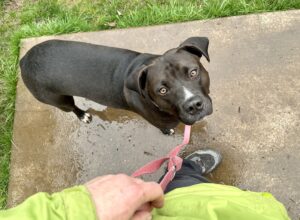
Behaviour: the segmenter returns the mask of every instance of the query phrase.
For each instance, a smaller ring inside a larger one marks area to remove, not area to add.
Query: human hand
[[[96,178],[85,184],[85,185],[90,193],[96,207],[96,210],[99,220],[151,220],[151,212],[153,208],[161,208],[163,204],[164,195],[160,185],[154,182],[144,182],[143,180],[135,178],[122,174],[116,175],[108,175]]]

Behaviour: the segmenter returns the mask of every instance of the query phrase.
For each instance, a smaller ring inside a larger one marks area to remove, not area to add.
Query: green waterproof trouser
[[[152,213],[154,220],[248,220],[288,220],[289,218],[283,205],[276,200],[270,193],[260,193],[245,191],[239,189],[231,186],[222,185],[210,183],[203,183],[195,185],[176,189],[170,192],[165,195],[165,204],[163,208],[159,209],[154,209]],[[86,219],[93,220],[97,219],[94,205],[87,190],[84,186],[77,186],[51,195],[44,193],[38,193],[30,197],[26,201],[14,208],[6,210],[0,211],[0,219],[7,220],[80,220]]]

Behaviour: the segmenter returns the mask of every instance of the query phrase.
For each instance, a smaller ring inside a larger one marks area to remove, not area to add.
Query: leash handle
[[[168,155],[159,159],[150,162],[145,165],[134,172],[131,176],[133,177],[137,177],[145,174],[149,174],[153,173],[159,169],[165,161],[169,160],[168,163],[167,172],[164,177],[161,181],[160,184],[164,191],[166,187],[173,178],[174,178],[176,171],[180,170],[182,165],[182,160],[181,158],[177,156],[180,151],[183,147],[189,143],[190,138],[191,126],[187,125],[185,125],[184,136],[183,142],[170,151]]]

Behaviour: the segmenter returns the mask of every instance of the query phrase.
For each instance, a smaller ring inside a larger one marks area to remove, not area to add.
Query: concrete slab
[[[300,219],[300,135],[300,46],[299,42],[300,30],[300,10],[254,15],[149,27],[67,35],[55,37],[43,37],[24,40],[21,46],[21,55],[37,43],[54,38],[82,41],[136,50],[142,52],[161,53],[176,46],[190,36],[206,36],[210,38],[210,49],[211,63],[203,63],[211,74],[211,94],[214,105],[214,114],[192,127],[191,143],[186,150],[186,153],[199,148],[210,147],[220,150],[224,156],[223,165],[211,176],[215,181],[233,185],[246,189],[258,191],[270,191],[285,205],[293,219]],[[88,125],[82,124],[71,114],[67,114],[52,107],[44,105],[35,100],[24,86],[23,81],[19,80],[17,94],[12,153],[11,174],[9,189],[9,206],[14,206],[30,195],[38,191],[53,192],[72,185],[81,183],[98,175],[122,172],[129,174],[148,161],[164,155],[182,139],[182,126],[178,128],[176,135],[172,137],[164,136],[155,128],[133,113],[107,108],[82,99],[76,100],[83,108],[88,109],[94,116],[94,121]]]

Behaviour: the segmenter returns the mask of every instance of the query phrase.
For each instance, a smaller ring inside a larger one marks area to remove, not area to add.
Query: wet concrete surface
[[[219,183],[231,184],[242,188],[257,191],[268,191],[274,194],[286,207],[292,219],[300,219],[300,62],[300,10],[263,14],[149,27],[58,36],[54,38],[82,41],[131,49],[142,52],[161,53],[176,46],[190,36],[209,36],[211,64],[202,60],[211,77],[211,95],[214,107],[214,113],[192,127],[191,142],[183,152],[183,156],[195,150],[208,147],[219,150],[223,156],[223,164],[209,177]],[[137,115],[131,112],[109,108],[80,98],[75,99],[77,104],[93,114],[93,122],[87,125],[82,123],[71,113],[66,113],[36,101],[28,91],[20,78],[18,83],[12,152],[11,175],[9,189],[9,206],[14,206],[30,195],[38,191],[54,192],[66,187],[82,183],[98,175],[123,172],[129,174],[147,162],[165,155],[169,150],[182,141],[183,125],[178,126],[175,136],[166,136]],[[21,46],[21,56],[35,44],[55,37],[43,37],[24,40]],[[157,174],[147,179],[158,179]]]

